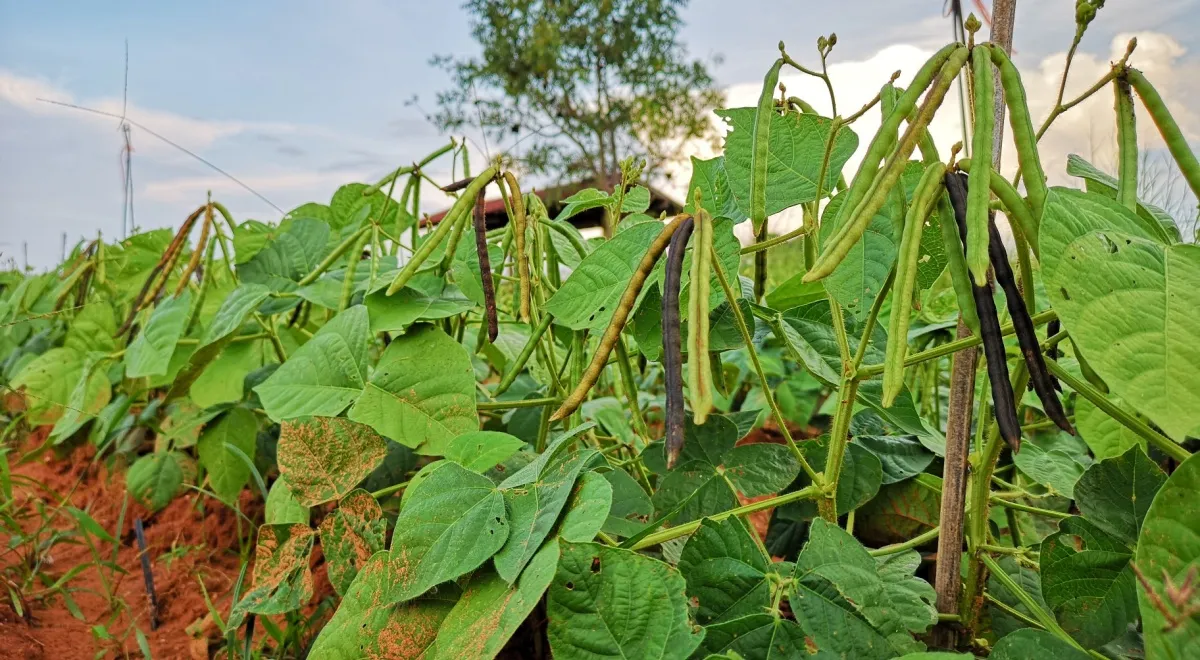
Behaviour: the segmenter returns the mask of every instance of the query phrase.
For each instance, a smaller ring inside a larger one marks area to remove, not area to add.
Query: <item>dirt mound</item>
[[[61,596],[30,599],[28,617],[22,620],[10,607],[0,607],[0,645],[6,658],[56,659],[92,658],[105,649],[111,655],[141,656],[133,628],[141,629],[155,658],[208,658],[208,639],[219,634],[211,620],[201,584],[222,616],[228,614],[230,595],[240,567],[238,515],[228,507],[193,490],[178,497],[164,509],[152,514],[131,498],[119,533],[116,563],[122,571],[98,568],[90,547],[83,541],[53,545],[43,563],[43,570],[53,581],[79,565],[89,566],[68,582],[83,621],[72,614]],[[127,498],[123,475],[92,464],[94,448],[85,445],[60,458],[49,452],[21,465],[11,453],[15,510],[33,506],[39,498],[50,512],[60,503],[87,511],[109,534],[113,534]],[[158,601],[160,625],[153,632],[132,522],[139,517],[143,520]],[[248,491],[242,492],[241,509],[253,519],[260,513],[262,504]],[[56,529],[74,528],[74,518],[61,509],[51,524]],[[114,548],[110,542],[98,541],[97,549],[104,562],[112,561]],[[7,553],[0,561],[5,568],[22,558],[15,553]],[[104,626],[113,639],[105,640],[93,633],[93,626]],[[45,430],[32,435],[26,448],[36,447],[45,435]],[[244,536],[250,524],[242,520],[240,532]],[[115,598],[110,599],[105,587],[105,578]],[[36,518],[29,521],[31,528],[39,524]]]

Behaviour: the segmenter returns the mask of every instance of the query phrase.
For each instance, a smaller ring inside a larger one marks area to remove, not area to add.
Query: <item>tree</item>
[[[531,173],[571,178],[586,177],[607,188],[619,178],[619,162],[626,157],[645,158],[649,172],[679,156],[681,147],[690,140],[712,136],[713,128],[708,111],[724,100],[703,62],[691,59],[676,37],[681,24],[679,12],[687,0],[470,0],[465,7],[476,17],[471,28],[484,53],[477,58],[434,57],[433,64],[444,68],[453,76],[454,88],[439,94],[435,122],[442,130],[451,131],[478,124],[489,139],[521,148],[520,159]]]

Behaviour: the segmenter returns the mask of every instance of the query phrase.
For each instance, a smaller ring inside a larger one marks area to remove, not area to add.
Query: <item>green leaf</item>
[[[441,280],[435,290],[420,290],[409,285],[389,297],[383,290],[369,294],[364,301],[369,312],[371,331],[375,333],[387,331],[392,332],[401,331],[417,321],[442,319],[457,315],[475,308],[475,303],[464,295],[463,291],[453,284]]]
[[[744,221],[749,217],[739,207],[731,192],[728,175],[725,169],[724,157],[719,156],[705,161],[691,156],[692,174],[687,190],[684,212],[694,213],[693,190],[700,188],[702,207],[709,211],[713,218],[728,218],[736,224]]]
[[[934,454],[926,449],[921,443],[911,436],[880,436],[856,435],[852,441],[868,450],[880,460],[882,467],[882,484],[886,485],[903,481],[924,471],[933,462]]]
[[[893,219],[889,217],[881,210],[872,217],[861,239],[850,249],[845,258],[829,276],[822,280],[825,288],[833,298],[860,320],[865,319],[876,296],[883,286],[896,259],[898,244],[895,236]],[[832,198],[824,209],[820,226],[821,244],[827,243],[850,217],[851,212],[841,213],[847,194],[845,190]]]
[[[575,481],[583,467],[596,455],[594,450],[584,450],[569,455],[558,461],[551,462],[537,472],[532,483],[502,490],[509,519],[509,536],[503,548],[495,555],[494,562],[498,574],[511,585],[551,531],[572,492]]]
[[[1116,178],[1100,170],[1076,154],[1068,154],[1066,171],[1068,175],[1084,178],[1086,190],[1116,200],[1118,183]],[[1161,208],[1139,200],[1137,211],[1138,216],[1146,221],[1146,227],[1157,234],[1162,241],[1179,242],[1179,229],[1172,217]]]
[[[879,546],[905,541],[939,525],[941,479],[932,475],[923,475],[917,478],[882,486],[877,496],[858,510],[855,528],[856,534],[866,542]],[[937,484],[936,490],[921,483],[925,478]]]
[[[226,345],[217,358],[207,365],[189,388],[189,396],[198,406],[207,407],[240,401],[244,396],[244,383],[246,376],[263,366],[264,341],[241,341]]]
[[[93,368],[88,376],[83,407],[70,406],[76,386],[85,376],[86,356],[71,348],[59,347],[50,349],[28,362],[16,375],[10,385],[14,390],[24,388],[29,405],[25,421],[32,425],[47,425],[56,423],[64,414],[67,406],[82,410],[89,415],[97,414],[111,399],[111,389],[107,376],[100,370]]]
[[[577,658],[616,657],[650,660],[688,657],[701,641],[703,635],[689,619],[685,583],[679,572],[662,562],[630,551],[593,544],[563,543],[561,559],[547,599],[547,631],[554,657],[569,660]]]
[[[563,207],[554,221],[564,221],[584,211],[609,205],[613,201],[608,193],[592,188],[587,188],[576,193],[562,201]]]
[[[814,114],[789,113],[782,115],[772,113],[769,135],[766,200],[766,212],[769,216],[796,205],[817,199],[817,180],[821,172],[826,142],[830,133],[832,120]],[[716,114],[730,124],[731,130],[726,136],[724,158],[730,189],[742,212],[748,215],[750,206],[750,174],[753,149],[752,129],[757,107],[716,110]],[[831,192],[845,163],[858,146],[858,136],[851,130],[843,127],[834,141],[826,174],[826,179],[820,187],[826,196]]]
[[[446,445],[445,457],[458,463],[470,470],[482,474],[503,462],[518,450],[525,446],[525,442],[507,433],[491,431],[471,431],[457,436]]]
[[[1067,642],[1046,631],[1027,628],[1009,634],[997,642],[989,655],[990,660],[1028,660],[1039,659],[1070,660],[1084,660],[1091,657]]]
[[[375,554],[385,549],[387,522],[377,501],[366,490],[356,489],[340,500],[337,509],[323,519],[319,528],[322,549],[325,557],[330,583],[339,595],[346,595],[360,569],[364,567]]]
[[[735,517],[730,517],[718,523],[706,518],[686,542],[677,566],[687,582],[687,595],[698,603],[695,615],[698,622],[706,626],[735,619],[746,615],[762,613],[770,604],[771,590],[767,579],[770,563],[742,521]],[[710,653],[714,652],[710,646],[706,645]]]
[[[236,226],[233,231],[233,238],[234,260],[237,265],[250,261],[278,233],[279,228],[254,220],[247,220]]]
[[[643,529],[649,522],[654,510],[650,497],[639,483],[623,469],[614,469],[602,475],[612,487],[612,505],[608,516],[601,529],[607,533],[629,538]]]
[[[513,634],[525,621],[546,591],[554,577],[559,557],[559,545],[557,539],[551,539],[536,553],[515,584],[511,585],[491,571],[476,572],[465,586],[463,595],[440,627],[433,659],[460,660],[495,658]]]
[[[235,606],[230,615],[229,626],[238,626],[248,613],[268,615],[281,614],[299,609],[313,597],[313,578],[309,565],[309,558],[316,533],[305,524],[288,524],[266,524],[259,527],[256,547],[252,587]]]
[[[179,460],[178,452],[159,451],[139,458],[126,472],[126,486],[130,493],[140,502],[152,511],[157,511],[167,506],[182,487],[183,475]]]
[[[766,302],[768,307],[779,310],[787,310],[820,301],[826,296],[822,282],[803,282],[806,271],[796,273],[767,293]]]
[[[117,328],[111,305],[100,301],[91,301],[76,315],[69,325],[62,345],[83,354],[92,352],[111,353],[119,349],[115,336]]]
[[[265,285],[252,283],[242,283],[225,298],[213,319],[207,328],[201,340],[200,347],[209,345],[235,332],[248,318],[253,311],[269,296],[270,290]]]
[[[590,542],[599,534],[612,508],[613,488],[602,474],[588,471],[581,474],[565,507],[564,512],[559,521],[557,535],[564,540],[575,543]]]
[[[1143,521],[1136,554],[1136,564],[1154,592],[1161,600],[1170,601],[1164,590],[1164,572],[1178,588],[1190,579],[1193,585],[1195,580],[1189,577],[1200,562],[1200,519],[1195,514],[1195,504],[1200,496],[1200,459],[1193,456],[1179,465],[1156,495]],[[1138,595],[1147,658],[1188,658],[1200,655],[1200,620],[1193,616],[1184,619],[1172,630],[1166,630],[1169,622],[1153,604],[1143,587],[1138,587]],[[1174,616],[1179,614],[1179,609],[1167,604]],[[1188,604],[1196,602],[1194,595]]]
[[[897,653],[887,640],[864,620],[843,606],[844,601],[832,594],[799,584],[789,598],[792,609],[805,633],[812,641],[811,646],[833,657],[846,660],[873,659],[883,660],[895,657]]]
[[[397,518],[390,551],[399,573],[387,596],[388,602],[403,602],[421,595],[436,585],[456,578],[479,567],[503,546],[510,532],[503,497],[491,481],[452,462],[446,461],[419,483],[408,488],[403,509]]]
[[[318,330],[311,339],[296,351],[264,382],[255,388],[269,417],[275,421],[312,415],[337,416],[363,391],[367,365],[367,343],[369,336],[367,312],[364,306],[358,305],[343,311]]]
[[[1131,548],[1135,547],[1145,515],[1159,490],[1167,478],[1165,473],[1137,447],[1132,447],[1120,456],[1103,460],[1088,468],[1075,486],[1074,495],[1081,514],[1102,530],[1115,537]]]
[[[464,302],[482,306],[486,304],[479,264],[479,259],[473,226],[467,226],[456,249],[456,253],[451,268],[451,276],[456,287],[448,286],[442,297],[442,307],[449,307],[447,303],[456,302],[460,304]],[[499,245],[488,244],[489,264],[501,264],[504,254]],[[441,284],[446,285],[445,279],[439,278]]]
[[[586,257],[546,303],[546,311],[553,315],[557,324],[576,330],[588,328],[602,328],[607,326],[623,292],[652,241],[659,235],[663,227],[660,222],[647,222],[628,227],[603,243]]]
[[[406,334],[393,340],[381,356],[369,381],[349,412],[351,419],[371,426],[382,435],[424,454],[441,455],[449,442],[462,433],[477,430],[479,423],[475,405],[475,375],[468,352],[439,328],[425,325],[410,329]]]
[[[279,292],[295,290],[297,281],[315,269],[327,252],[331,228],[325,221],[308,217],[301,217],[294,220],[281,232],[248,261],[237,266],[238,277],[243,282],[263,284],[273,291]]]
[[[1129,564],[1133,551],[1119,539],[1108,534],[1085,518],[1071,517],[1059,522],[1059,532],[1042,541],[1040,560],[1042,596],[1062,627],[1086,648],[1096,648],[1118,637],[1137,616],[1137,607],[1134,576]]]
[[[1055,448],[1047,450],[1031,442],[1023,443],[1020,451],[1013,454],[1013,461],[1021,472],[1036,482],[1045,486],[1055,493],[1072,499],[1075,485],[1084,472],[1085,466],[1063,449]]]
[[[695,657],[708,657],[721,654],[733,654],[745,660],[805,660],[810,657],[806,647],[804,630],[794,621],[763,613],[756,613],[739,618],[706,626],[704,639]]]
[[[691,419],[685,421],[685,442],[675,469],[662,478],[653,497],[656,515],[660,516],[681,507],[671,519],[672,525],[693,520],[737,506],[739,492],[750,497],[781,491],[791,483],[799,472],[799,463],[785,446],[770,444],[757,444],[734,447],[738,437],[737,429],[732,421],[722,415],[713,415],[702,425],[695,425]],[[664,465],[661,443],[656,443],[643,452],[650,466]]]
[[[1098,195],[1052,189],[1040,233],[1046,290],[1066,329],[1091,366],[1119,397],[1147,416],[1178,441],[1200,429],[1200,407],[1191,404],[1189,394],[1200,390],[1200,343],[1179,340],[1190,335],[1200,319],[1200,247],[1189,245],[1164,246],[1154,234],[1141,226],[1141,219],[1115,202]],[[1137,323],[1112,322],[1111,309],[1120,309],[1122,318],[1137,319]]]
[[[441,626],[458,602],[458,590],[451,584],[424,597],[400,604],[389,603],[388,596],[405,580],[403,560],[385,552],[379,552],[373,555],[354,580],[333,617],[321,630],[308,657],[315,658],[394,658],[412,660],[429,657]]]
[[[1074,407],[1075,417],[1074,421],[1080,435],[1098,460],[1119,456],[1132,447],[1140,446],[1144,452],[1148,448],[1146,439],[1132,431],[1099,408],[1089,400],[1079,396],[1075,401]],[[1136,414],[1126,406],[1120,406],[1131,414]]]
[[[240,458],[226,448],[226,444],[238,448],[252,460],[255,456],[258,426],[256,416],[246,408],[234,407],[224,414],[215,423],[205,427],[197,443],[197,452],[201,466],[207,471],[210,488],[223,502],[232,503],[237,501],[237,497],[250,478],[250,467]]]
[[[937,623],[936,592],[931,584],[914,575],[920,568],[922,560],[920,554],[915,549],[876,558],[878,572],[883,584],[885,597],[890,604],[892,618],[906,630],[920,635]],[[898,634],[889,637],[898,649],[911,645],[910,641]]]
[[[339,229],[346,227],[356,227],[368,219],[390,231],[397,228],[396,221],[401,206],[395,201],[389,199],[383,190],[377,190],[369,195],[364,194],[372,186],[362,183],[350,183],[342,186],[333,194],[328,209],[330,226]],[[368,211],[364,212],[363,207],[368,207]],[[399,229],[405,229],[402,225]]]
[[[327,417],[306,417],[282,422],[277,450],[280,473],[285,477],[296,498],[302,505],[310,507],[344,497],[382,462],[386,454],[385,441],[369,427],[343,418]]]
[[[185,289],[181,295],[169,298],[157,305],[147,322],[129,346],[125,355],[126,377],[133,378],[165,374],[176,345],[184,330],[191,304],[191,292]]]
[[[292,491],[285,477],[280,476],[270,487],[265,504],[265,519],[267,524],[299,524],[308,525],[310,518],[310,509],[299,502]]]

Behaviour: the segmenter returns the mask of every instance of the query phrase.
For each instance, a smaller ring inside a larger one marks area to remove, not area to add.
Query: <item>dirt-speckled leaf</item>
[[[1133,551],[1119,539],[1110,535],[1085,518],[1071,517],[1059,522],[1059,531],[1042,541],[1040,560],[1042,596],[1062,627],[1086,648],[1096,648],[1118,637],[1138,615],[1134,575],[1129,564]]]
[[[453,585],[445,585],[424,597],[398,604],[391,603],[387,597],[403,580],[406,567],[401,560],[386,552],[378,552],[372,556],[355,578],[333,617],[321,630],[308,657],[315,659],[386,658],[400,660],[417,660],[427,658],[443,623],[458,601],[458,588]]]
[[[1144,452],[1147,448],[1146,440],[1113,418],[1090,401],[1079,396],[1075,401],[1075,425],[1080,436],[1092,451],[1097,461],[1121,455],[1134,446],[1140,446]],[[1118,404],[1129,413],[1134,412],[1126,406]]]
[[[1160,599],[1166,599],[1163,576],[1165,571],[1177,587],[1183,584],[1191,571],[1195,571],[1200,564],[1200,519],[1195,512],[1196,502],[1200,501],[1200,459],[1194,455],[1178,466],[1155,497],[1143,522],[1135,560],[1136,564]],[[1187,658],[1200,656],[1200,618],[1193,616],[1171,631],[1164,630],[1168,623],[1139,584],[1138,594],[1147,658]]]
[[[298,609],[310,600],[313,594],[313,576],[308,562],[316,533],[305,524],[267,524],[259,527],[251,588],[236,605],[230,615],[230,625],[238,625],[248,613],[269,615],[286,613]]]
[[[796,205],[816,200],[817,195],[817,180],[820,175],[825,148],[833,120],[815,115],[789,112],[783,116],[772,112],[769,137],[766,191],[766,212],[769,216]],[[730,124],[731,130],[726,136],[724,158],[730,189],[742,212],[748,215],[750,208],[750,175],[753,150],[752,127],[756,117],[757,107],[717,110],[716,114]],[[819,188],[827,195],[832,190],[845,163],[858,146],[858,136],[851,130],[843,128],[835,139],[826,171],[826,179]]]
[[[805,660],[810,657],[805,642],[805,634],[802,628],[794,621],[764,613],[757,613],[706,626],[704,639],[696,653],[700,657],[709,658],[715,655],[728,654],[722,657],[737,657],[746,660]]]
[[[454,461],[475,472],[483,473],[502,463],[514,453],[525,446],[525,442],[507,433],[492,431],[470,431],[456,437],[448,443],[445,453],[446,458]]]
[[[1011,633],[997,642],[991,651],[990,660],[1050,660],[1084,660],[1092,657],[1051,633],[1031,628],[1026,628]]]
[[[1200,318],[1200,247],[1192,245],[1163,245],[1135,213],[1100,195],[1055,189],[1051,193],[1040,232],[1046,291],[1063,324],[1091,365],[1117,396],[1147,416],[1177,440],[1200,429],[1200,406],[1193,405],[1194,393],[1200,390],[1200,341],[1196,341]]]
[[[1074,492],[1076,501],[1082,515],[1101,529],[1120,540],[1131,549],[1135,546],[1141,529],[1142,522],[1155,496],[1168,477],[1158,465],[1146,456],[1140,448],[1135,446],[1119,456],[1103,460],[1089,467],[1076,484]]]
[[[210,489],[223,501],[228,503],[235,502],[237,497],[250,478],[250,468],[243,459],[227,449],[226,444],[237,448],[253,460],[256,452],[258,424],[254,413],[244,408],[236,407],[231,409],[215,422],[205,427],[196,444],[200,464],[207,470]]]
[[[698,529],[689,537],[678,562],[678,568],[686,580],[688,596],[695,599],[698,604],[695,615],[698,622],[706,626],[761,612],[770,605],[770,587],[767,578],[770,562],[751,536],[745,524],[738,517],[731,517],[719,522],[705,518]]]
[[[651,243],[663,229],[662,223],[647,222],[628,227],[598,247],[584,259],[546,304],[547,311],[555,317],[555,323],[577,330],[588,328],[603,328],[608,324],[620,298],[639,263]]]
[[[475,406],[475,376],[468,351],[439,328],[423,324],[392,341],[382,355],[364,390],[349,412],[351,419],[371,426],[382,435],[424,454],[442,455],[447,444],[458,435],[478,429],[479,422]]]
[[[340,313],[315,333],[311,339],[297,350],[264,382],[255,388],[269,417],[275,421],[312,415],[337,416],[363,391],[367,367],[368,315],[365,306],[357,305]]]
[[[186,289],[178,296],[173,296],[159,303],[127,349],[125,357],[127,377],[132,378],[165,374],[176,345],[183,332],[191,304],[191,292]]]
[[[181,456],[178,452],[158,451],[140,458],[130,467],[126,474],[126,482],[128,491],[151,511],[157,511],[168,505],[182,487],[183,475],[179,460]]]
[[[825,288],[834,299],[859,319],[865,318],[876,296],[885,282],[896,258],[898,246],[894,231],[893,220],[882,211],[872,217],[862,238],[850,249],[845,258],[830,275],[823,280]],[[843,191],[830,200],[823,212],[820,232],[822,244],[828,242],[848,219],[850,214],[841,212],[847,193]]]
[[[344,497],[381,462],[386,454],[385,441],[369,427],[343,418],[325,417],[307,417],[284,421],[281,425],[277,451],[280,471],[286,478],[298,501],[308,507]]]
[[[572,492],[575,481],[583,468],[595,455],[595,450],[584,450],[565,456],[560,460],[551,462],[537,472],[533,482],[502,490],[509,519],[509,533],[505,546],[494,556],[494,563],[498,574],[511,585],[524,567],[531,559],[552,529]]]
[[[703,633],[689,618],[684,578],[666,563],[629,551],[590,543],[580,544],[564,543],[557,573],[551,585],[547,602],[547,631],[554,657],[564,660],[583,658],[635,658],[647,660],[684,659],[701,643]]]
[[[510,532],[503,496],[490,480],[452,462],[446,461],[418,484],[409,487],[403,508],[397,519],[390,551],[399,571],[398,579],[387,594],[389,602],[403,602],[419,596],[440,583],[451,580],[479,567],[502,547]]]
[[[465,586],[463,594],[458,603],[443,622],[437,637],[436,651],[431,657],[436,660],[489,660],[497,654],[534,609],[554,577],[559,557],[559,544],[556,538],[545,543],[529,563],[515,584],[511,585],[491,571],[482,571],[475,574]]]
[[[359,571],[376,553],[385,549],[387,522],[377,501],[366,491],[359,489],[351,492],[339,501],[337,508],[322,521],[319,529],[322,549],[325,557],[330,582],[339,595],[345,595]]]

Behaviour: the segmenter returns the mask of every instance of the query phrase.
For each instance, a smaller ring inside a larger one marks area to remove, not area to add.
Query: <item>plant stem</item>
[[[1054,361],[1050,360],[1046,362],[1048,370],[1066,384],[1124,426],[1140,436],[1175,460],[1181,462],[1190,457],[1191,453],[1169,438],[1159,433],[1137,418],[1114,404],[1110,399],[1086,381],[1077,378]]]
[[[508,401],[482,402],[477,402],[476,406],[478,410],[505,410],[523,408],[530,408],[553,405],[560,402],[559,398],[551,397],[544,397],[542,398]]]
[[[1050,632],[1077,649],[1084,651],[1083,647],[1061,628],[1051,614],[1047,612],[1035,601],[1033,597],[1011,578],[996,561],[984,553],[980,558],[999,582],[1031,612],[1041,627]]]
[[[753,367],[760,381],[764,397],[774,416],[787,445],[809,478],[816,484],[823,485],[825,480],[810,465],[792,437],[787,421],[777,403],[754,346],[753,336],[748,327],[736,295],[726,275],[719,256],[713,247],[712,254],[713,271],[716,273],[744,342]]]
[[[790,502],[817,497],[822,493],[817,486],[811,485],[801,489],[718,513],[706,517],[716,523],[732,516],[740,516],[783,505]],[[696,520],[659,531],[646,536],[640,541],[633,545],[632,550],[638,550],[657,545],[670,540],[691,534],[700,527],[701,521]]]
[[[623,385],[630,410],[632,422],[637,433],[643,438],[649,440],[650,436],[648,426],[641,411],[636,381],[634,380],[631,360],[623,339],[619,335],[616,347],[618,365]]]
[[[918,535],[901,543],[893,544],[869,551],[869,554],[874,557],[884,556],[895,554],[921,546],[939,537],[940,531],[940,527],[934,527]]]

